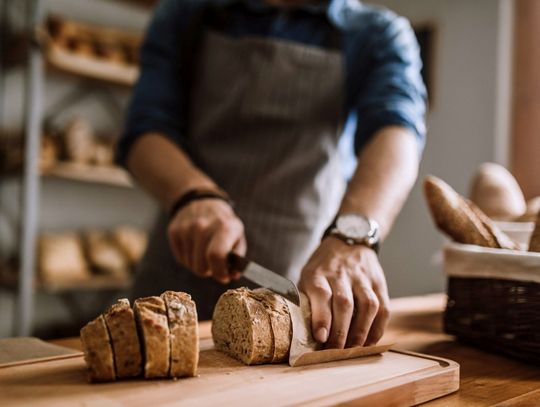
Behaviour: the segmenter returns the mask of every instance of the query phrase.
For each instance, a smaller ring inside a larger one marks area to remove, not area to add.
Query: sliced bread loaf
[[[197,369],[199,353],[199,345],[197,313],[195,304],[187,293],[179,292],[167,291],[160,295],[166,305],[170,336],[170,377],[177,377],[195,376]]]
[[[170,343],[168,322],[165,303],[161,297],[152,296],[138,299],[134,301],[134,308],[138,330],[142,343],[142,348],[144,359],[144,377],[149,378],[165,377],[169,375],[170,356]]]
[[[84,352],[84,358],[88,368],[88,376],[90,381],[95,382],[112,381],[116,379],[113,353],[110,338],[106,325],[105,320],[101,314],[100,316],[90,322],[81,329],[80,334]]]
[[[233,290],[229,290],[222,295],[218,301],[213,313],[212,334],[215,346],[219,350],[249,365],[268,363],[272,361],[274,356],[274,343],[271,323],[269,315],[262,303],[246,287]]]
[[[292,329],[291,318],[288,306],[284,298],[268,289],[260,288],[253,290],[253,295],[262,303],[270,318],[274,347],[272,363],[280,363],[286,361],[288,358],[292,335]]]
[[[134,314],[128,299],[120,299],[104,313],[104,317],[111,339],[116,369],[117,378],[130,377],[134,377],[141,374],[142,366],[142,359],[140,345],[135,322]]]

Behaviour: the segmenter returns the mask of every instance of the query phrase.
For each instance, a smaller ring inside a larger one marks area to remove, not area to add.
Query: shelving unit
[[[109,167],[103,166],[84,165],[68,162],[61,162],[46,170],[40,172],[42,177],[51,178],[58,178],[88,183],[95,183],[121,187],[132,188],[133,184],[128,172],[122,168],[114,166]]]
[[[58,70],[68,74],[103,82],[112,85],[129,86],[133,84],[138,74],[138,69],[128,66],[121,66],[117,69],[106,69],[107,74],[103,74],[105,68],[112,68],[100,62],[96,63],[69,55],[44,43],[42,28],[45,20],[44,9],[44,0],[27,0],[28,4],[30,26],[28,31],[36,33],[36,40],[32,44],[29,52],[26,76],[26,105],[24,161],[22,189],[22,226],[20,242],[20,261],[17,285],[18,295],[15,310],[15,335],[26,336],[31,334],[33,322],[34,302],[34,291],[38,289],[48,293],[64,293],[75,290],[119,290],[128,288],[131,284],[131,278],[122,279],[98,275],[87,281],[43,285],[36,278],[37,258],[36,243],[38,236],[38,216],[40,204],[41,178],[59,178],[88,183],[97,183],[121,187],[133,187],[127,171],[117,167],[82,166],[69,163],[60,163],[46,171],[40,172],[38,164],[39,160],[42,128],[44,116],[44,88],[46,68]],[[125,0],[122,2],[146,6],[149,10],[156,2],[151,0]]]

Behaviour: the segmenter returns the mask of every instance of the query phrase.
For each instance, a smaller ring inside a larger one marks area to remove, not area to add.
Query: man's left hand
[[[349,245],[335,237],[329,236],[323,240],[302,271],[298,288],[307,295],[311,303],[312,317],[312,331],[316,340],[326,344],[326,348],[340,348],[356,346],[367,346],[376,344],[383,334],[389,318],[389,299],[384,273],[374,250],[362,245]]]

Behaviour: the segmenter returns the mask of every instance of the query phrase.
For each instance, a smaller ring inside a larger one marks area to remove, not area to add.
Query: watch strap
[[[210,199],[216,199],[221,200],[227,202],[230,206],[234,208],[234,203],[225,191],[218,189],[203,189],[195,188],[189,190],[180,196],[174,203],[171,207],[169,214],[170,218],[174,217],[182,208],[186,206],[190,203],[197,200]]]

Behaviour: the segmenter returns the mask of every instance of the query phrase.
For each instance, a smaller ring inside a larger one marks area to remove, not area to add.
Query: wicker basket
[[[460,339],[489,350],[515,357],[536,364],[540,364],[540,254],[485,248],[451,243],[445,247],[444,269],[448,277],[448,302],[444,317],[444,331],[456,336]]]

